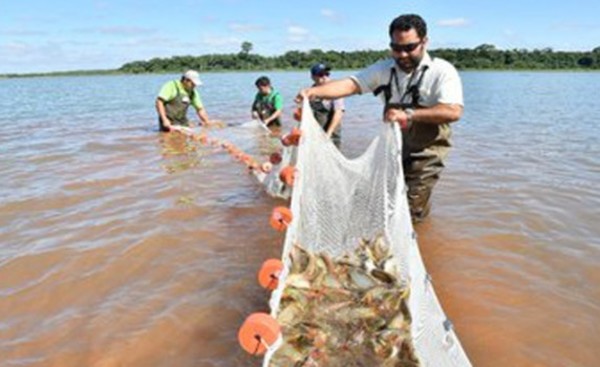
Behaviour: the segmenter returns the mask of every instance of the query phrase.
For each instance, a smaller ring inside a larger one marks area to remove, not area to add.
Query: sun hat
[[[183,77],[190,80],[196,87],[202,85],[202,83],[199,77],[199,73],[197,71],[193,70],[187,70],[183,75]]]

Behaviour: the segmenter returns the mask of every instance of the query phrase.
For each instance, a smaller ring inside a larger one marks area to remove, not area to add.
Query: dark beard
[[[419,55],[418,57],[409,57],[407,61],[408,61],[408,64],[403,63],[399,58],[396,58],[395,61],[399,68],[406,73],[409,73],[416,69],[423,57],[423,55]]]

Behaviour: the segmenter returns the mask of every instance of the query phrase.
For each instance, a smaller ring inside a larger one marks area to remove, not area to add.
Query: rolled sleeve
[[[461,80],[459,75],[457,71],[453,67],[445,73],[443,77],[440,81],[440,87],[437,94],[437,99],[439,103],[448,104],[457,104],[462,106],[464,105],[463,98],[463,93]]]
[[[177,95],[177,91],[175,83],[171,82],[167,82],[161,88],[157,97],[166,102],[168,102],[174,99]]]
[[[355,75],[349,77],[359,86],[361,93],[366,93],[373,92],[378,87],[383,84],[386,84],[388,80],[391,67],[393,67],[393,60],[387,59],[376,63],[364,69]]]

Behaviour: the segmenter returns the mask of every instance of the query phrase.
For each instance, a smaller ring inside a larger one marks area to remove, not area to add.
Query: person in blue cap
[[[331,99],[325,99],[315,98],[309,101],[316,120],[339,150],[341,146],[341,123],[345,108],[343,98]],[[325,84],[330,81],[330,75],[331,67],[323,63],[317,63],[311,67],[311,77],[314,83],[313,87]]]

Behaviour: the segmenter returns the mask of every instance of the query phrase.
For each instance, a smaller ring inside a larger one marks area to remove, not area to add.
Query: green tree
[[[253,47],[253,45],[251,42],[245,41],[241,44],[241,54],[243,54],[248,55],[251,51]]]

